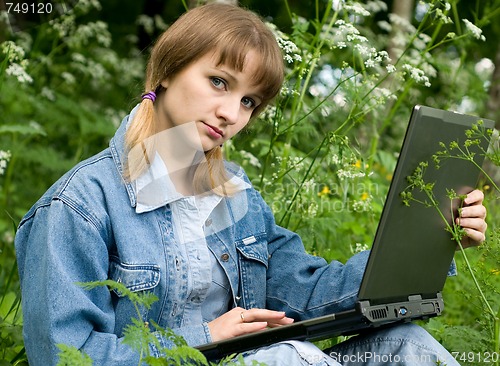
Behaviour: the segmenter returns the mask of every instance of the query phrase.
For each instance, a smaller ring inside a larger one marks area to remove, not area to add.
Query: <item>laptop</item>
[[[442,159],[439,168],[435,167],[432,156],[443,149],[441,142],[448,147],[450,142],[457,141],[461,147],[467,138],[465,132],[481,119],[483,128],[492,129],[495,122],[477,117],[417,105],[413,109],[376,233],[359,290],[356,303],[353,309],[266,330],[196,347],[211,361],[233,354],[238,353],[286,340],[300,340],[315,341],[336,336],[356,334],[366,330],[403,322],[426,319],[440,315],[444,307],[442,291],[457,246],[445,228],[446,224],[436,208],[415,202],[405,205],[401,193],[409,188],[408,177],[413,175],[420,162],[428,162],[424,177],[425,182],[434,183],[433,193],[446,220],[450,223],[458,213],[460,200],[453,200],[453,208],[446,191],[452,189],[458,194],[465,194],[475,189],[479,176],[479,170],[469,161],[454,158]],[[479,145],[470,146],[468,150],[476,152],[474,160],[480,167],[485,156],[479,152],[487,150],[489,143],[488,138],[482,138]],[[417,190],[412,190],[413,197],[424,202],[429,200],[426,194]]]

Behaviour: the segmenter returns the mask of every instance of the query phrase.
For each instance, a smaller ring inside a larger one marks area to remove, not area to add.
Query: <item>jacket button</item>
[[[205,225],[207,227],[211,226],[212,222],[212,218],[211,220],[210,218],[206,220]]]
[[[229,259],[229,254],[225,253],[223,254],[222,254],[220,258],[221,258],[222,261],[227,262]]]

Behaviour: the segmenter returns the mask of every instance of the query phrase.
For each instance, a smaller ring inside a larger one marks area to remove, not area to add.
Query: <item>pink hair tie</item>
[[[142,94],[141,96],[144,101],[144,99],[148,99],[150,100],[154,103],[156,99],[156,95],[154,91],[150,91],[150,92]]]

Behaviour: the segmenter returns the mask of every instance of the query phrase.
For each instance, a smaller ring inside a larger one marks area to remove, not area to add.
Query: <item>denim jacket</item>
[[[143,213],[136,213],[137,198],[133,186],[124,179],[123,159],[125,130],[129,117],[126,117],[110,143],[109,148],[79,164],[57,181],[28,212],[20,223],[15,242],[21,281],[25,344],[30,365],[56,365],[58,358],[58,343],[74,346],[88,354],[96,365],[138,365],[140,355],[122,342],[125,328],[137,314],[130,300],[105,287],[86,290],[76,283],[110,279],[122,283],[133,292],[150,291],[160,299],[149,309],[139,309],[144,320],[150,320],[183,336],[189,345],[194,346],[212,341],[207,324],[191,322],[183,317],[183,312],[189,301],[200,301],[186,293],[187,266],[179,248],[169,240],[172,227],[168,205]],[[335,261],[329,264],[324,259],[307,254],[298,235],[276,225],[270,209],[259,193],[249,185],[233,196],[223,198],[205,222],[205,232],[208,248],[220,263],[230,283],[234,305],[246,308],[265,308],[283,311],[290,317],[301,320],[353,307],[368,253],[357,254],[345,264]],[[242,170],[229,167],[231,173],[250,183]],[[171,347],[171,343],[156,332],[161,345]],[[158,355],[158,350],[151,344],[152,355]]]

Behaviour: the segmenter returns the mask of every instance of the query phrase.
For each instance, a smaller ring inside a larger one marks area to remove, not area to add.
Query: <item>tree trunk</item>
[[[493,74],[491,80],[491,84],[489,92],[489,96],[488,100],[486,104],[486,113],[485,117],[492,119],[496,121],[496,129],[500,128],[500,44],[497,48],[495,59],[493,60],[494,64],[494,69]]]
[[[491,84],[489,92],[489,97],[486,103],[486,109],[484,117],[496,121],[496,129],[500,129],[500,44],[497,49],[494,61],[494,69],[493,74],[491,78]],[[483,167],[487,174],[494,180],[497,185],[500,185],[500,168],[487,159]],[[498,149],[498,146],[493,147]]]
[[[406,20],[411,23],[412,18],[415,5],[414,4],[414,0],[396,0],[393,2],[392,13]],[[393,28],[391,34],[391,40],[388,47],[388,53],[390,58],[395,62],[399,56],[399,54],[393,40],[396,35],[401,30],[393,23]]]

